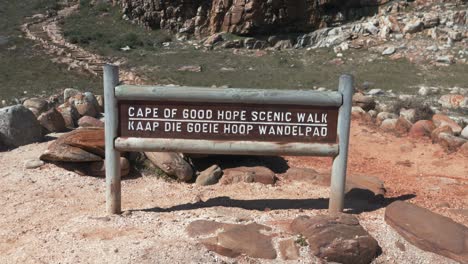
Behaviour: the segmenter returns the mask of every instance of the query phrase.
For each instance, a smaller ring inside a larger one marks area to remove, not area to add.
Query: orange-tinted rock
[[[104,129],[79,129],[62,135],[50,144],[45,152],[41,156],[41,160],[50,161],[73,162],[84,162],[101,161],[104,156]]]
[[[412,125],[412,123],[405,118],[403,117],[399,117],[395,125],[395,129],[397,133],[401,135],[401,134],[405,134],[411,129]]]
[[[80,148],[86,151],[101,156],[99,157],[104,157],[105,153],[105,142],[104,129],[100,128],[88,128],[84,129],[78,129],[66,134],[62,136],[63,138],[63,142],[71,146]]]
[[[346,214],[338,214],[332,216],[328,215],[312,216],[314,217],[302,216],[298,217],[292,222],[291,227],[293,232],[301,234],[306,237],[312,254],[329,262],[335,262],[349,264],[364,264],[371,263],[378,255],[380,248],[376,240],[360,225],[358,220],[355,216]]]
[[[468,263],[468,228],[448,218],[407,202],[397,201],[391,204],[386,208],[385,215],[385,221],[410,243],[421,249],[451,258],[459,262],[464,263]]]
[[[221,184],[228,184],[240,182],[257,182],[265,184],[274,184],[276,179],[274,172],[269,169],[265,167],[259,166],[254,167],[239,167],[226,169],[223,171],[223,175],[220,181]]]
[[[430,137],[432,132],[435,128],[435,127],[434,123],[430,120],[420,120],[413,124],[410,130],[408,135],[413,138],[417,138],[426,137],[424,136]]]
[[[78,125],[81,127],[99,127],[103,128],[104,126],[104,122],[96,118],[89,116],[82,116],[78,121]]]
[[[101,161],[102,157],[86,151],[80,148],[71,146],[63,143],[63,140],[57,139],[49,145],[47,150],[40,156],[40,159],[46,161],[51,161],[56,162],[54,161],[65,162],[82,162]]]
[[[432,120],[434,123],[436,127],[447,126],[449,126],[452,130],[454,134],[460,134],[462,130],[462,127],[457,123],[449,117],[445,115],[441,114],[435,114],[432,118]]]

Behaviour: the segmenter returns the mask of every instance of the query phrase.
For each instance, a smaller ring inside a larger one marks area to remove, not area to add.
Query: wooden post
[[[117,101],[115,97],[115,88],[119,82],[119,75],[117,66],[106,64],[104,67],[104,74],[103,78],[104,82],[104,95],[105,117],[105,160],[106,182],[106,209],[108,214],[121,214],[121,187],[120,154],[114,147],[114,141],[117,137],[118,116]]]
[[[344,202],[347,166],[348,152],[352,105],[353,87],[353,77],[350,75],[342,75],[340,78],[338,91],[343,95],[343,103],[339,109],[337,133],[339,149],[338,155],[334,157],[333,161],[331,179],[331,191],[329,203],[329,213],[335,213],[342,212],[344,208]]]

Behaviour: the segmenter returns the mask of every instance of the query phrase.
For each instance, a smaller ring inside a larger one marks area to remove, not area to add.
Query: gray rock
[[[380,126],[381,129],[387,132],[395,131],[398,120],[399,119],[386,119],[384,120],[383,120]]]
[[[385,93],[382,89],[378,89],[374,88],[367,92],[368,95],[374,96],[379,95],[383,95]]]
[[[453,64],[454,62],[454,57],[451,55],[444,55],[442,56],[437,56],[436,58],[436,62],[447,64]]]
[[[196,184],[203,186],[216,184],[219,180],[223,172],[222,172],[221,168],[217,165],[212,165],[212,166],[201,172],[198,176],[196,180]]]
[[[377,119],[378,123],[382,122],[387,119],[395,119],[399,117],[396,114],[388,112],[381,112],[377,114]]]
[[[371,118],[376,118],[378,114],[378,112],[374,110],[369,110],[368,113]]]
[[[403,29],[403,32],[406,33],[414,33],[418,32],[422,30],[424,25],[422,21],[419,19],[415,19],[407,23]]]
[[[431,87],[423,86],[418,90],[418,94],[423,96],[432,95],[439,93],[439,90],[441,90],[437,87]]]
[[[39,159],[29,159],[25,161],[24,165],[26,169],[33,169],[38,168],[45,164],[44,161],[43,161]]]
[[[358,106],[365,110],[366,111],[368,111],[375,108],[376,104],[374,98],[373,98],[370,96],[366,96],[360,93],[355,93],[357,94],[354,94],[352,99],[353,103],[353,105]]]
[[[379,31],[379,29],[373,24],[369,22],[365,24],[365,27],[366,31],[373,35],[377,35]]]
[[[467,126],[462,130],[461,134],[461,138],[462,136],[464,139],[468,139],[468,126]]]
[[[396,51],[395,47],[391,46],[389,47],[387,47],[382,53],[382,55],[391,55],[395,53]]]
[[[274,48],[281,50],[294,48],[292,47],[294,46],[292,41],[290,40],[279,40],[274,46]]]
[[[101,109],[100,103],[98,101],[94,94],[90,92],[86,92],[82,95],[84,95],[85,99],[87,102],[91,102],[94,107],[96,112],[99,114]]]
[[[10,107],[0,108],[0,142],[1,140],[6,147],[17,147],[36,142],[41,141],[43,137],[41,126],[33,113],[23,105],[15,105]]]

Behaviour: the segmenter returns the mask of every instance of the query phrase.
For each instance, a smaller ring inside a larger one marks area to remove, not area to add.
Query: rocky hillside
[[[176,33],[193,34],[198,37],[212,34],[220,31],[243,35],[287,33],[296,32],[308,32],[318,28],[340,24],[346,21],[357,19],[363,16],[372,15],[378,12],[379,7],[391,1],[389,0],[367,0],[363,1],[353,0],[323,0],[319,1],[307,0],[271,0],[267,1],[259,0],[191,0],[187,1],[179,0],[120,0],[119,3],[123,9],[124,17],[150,28],[157,29],[157,28],[166,29]]]

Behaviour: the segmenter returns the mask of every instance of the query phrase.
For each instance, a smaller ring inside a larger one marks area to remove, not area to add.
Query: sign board
[[[228,88],[224,89],[217,88],[119,85],[118,67],[110,65],[104,65],[105,132],[106,202],[108,213],[121,213],[120,151],[170,151],[188,153],[266,155],[295,155],[328,156],[333,158],[329,209],[333,212],[343,211],[345,181],[347,161],[353,85],[353,78],[349,75],[340,76],[338,91],[324,92],[309,90],[239,89]]]
[[[199,103],[152,101],[132,101],[124,100],[118,102],[119,112],[119,137],[160,138],[189,139],[204,139],[234,141],[239,140],[281,142],[309,142],[336,143],[336,138],[338,111],[338,107],[323,107],[288,105],[263,105],[236,103],[227,104],[217,103]]]

